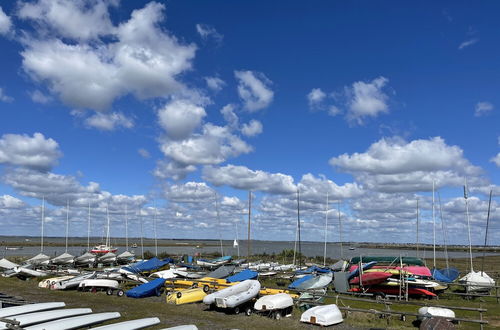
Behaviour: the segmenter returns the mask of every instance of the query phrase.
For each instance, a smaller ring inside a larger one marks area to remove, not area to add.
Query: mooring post
[[[483,319],[482,304],[480,301],[479,306],[480,309],[479,312],[480,321],[484,320]],[[480,329],[483,330],[484,328],[484,327],[483,323],[480,323]]]

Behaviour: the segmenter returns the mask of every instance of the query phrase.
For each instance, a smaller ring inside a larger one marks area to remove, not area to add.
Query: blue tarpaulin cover
[[[258,272],[246,269],[238,273],[227,278],[226,280],[228,283],[239,282],[246,280],[252,279],[256,279],[258,276]]]
[[[441,282],[450,283],[454,281],[459,275],[459,271],[454,268],[447,268],[445,269],[440,270],[436,269],[433,269],[432,273],[432,277],[436,280]]]
[[[146,261],[137,263],[127,267],[124,267],[124,269],[130,271],[134,273],[139,273],[147,271],[150,271],[158,269],[171,262],[173,260],[169,258],[162,260],[160,260],[156,257],[153,258]]]
[[[127,297],[138,298],[142,298],[157,295],[159,296],[160,294],[161,287],[164,285],[165,279],[159,278],[152,281],[138,286],[126,292]]]
[[[331,270],[327,268],[323,268],[316,266],[312,266],[304,270],[300,270],[296,271],[296,273],[301,274],[310,274],[315,272],[320,273],[326,273],[331,272]]]

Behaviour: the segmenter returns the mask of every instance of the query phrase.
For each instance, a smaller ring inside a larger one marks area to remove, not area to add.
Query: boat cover
[[[218,279],[225,278],[232,274],[234,271],[236,267],[231,265],[226,265],[220,267],[206,275],[206,277],[216,278]]]
[[[159,295],[161,287],[165,284],[165,279],[161,278],[159,278],[152,281],[138,286],[126,292],[127,297],[138,298],[142,298],[151,296],[155,295]]]
[[[171,259],[169,258],[162,260],[161,260],[156,257],[154,257],[146,261],[137,263],[123,268],[126,270],[130,271],[134,273],[139,273],[149,271],[156,270],[170,263]]]
[[[291,283],[288,287],[290,289],[294,289],[298,288],[298,286],[304,282],[305,282],[314,278],[314,276],[312,275],[307,275],[303,277],[298,279]]]
[[[12,269],[18,266],[20,266],[19,265],[12,262],[4,258],[3,258],[1,259],[0,260],[0,269]]]
[[[239,282],[246,280],[252,279],[256,279],[258,276],[259,275],[258,272],[246,269],[236,274],[231,276],[226,279],[228,283]]]
[[[330,266],[330,269],[333,271],[344,271],[346,269],[348,262],[344,260],[340,260],[334,264]]]
[[[398,265],[400,262],[400,257],[399,256],[362,256],[362,261],[365,262],[377,261],[379,263],[392,263]],[[419,258],[413,257],[401,257],[402,258],[402,262],[403,264],[412,265],[424,266],[424,262]],[[356,264],[360,262],[360,257],[353,257],[350,261],[351,264]]]
[[[440,273],[448,279],[449,279],[450,283],[454,281],[458,278],[460,274],[458,270],[455,268],[449,267],[451,268],[446,268],[439,270]]]
[[[331,270],[327,268],[322,268],[315,265],[303,270],[297,270],[296,273],[300,274],[304,274],[319,273],[326,273],[331,272]]]

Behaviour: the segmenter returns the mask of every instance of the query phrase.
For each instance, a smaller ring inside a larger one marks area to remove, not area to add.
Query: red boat
[[[98,245],[94,247],[90,252],[94,254],[105,254],[110,252],[114,253],[117,252],[117,248],[115,248],[105,245]]]
[[[374,293],[374,294],[378,293],[382,293],[392,295],[399,295],[399,286],[392,287],[388,286],[372,286],[364,290],[361,288],[354,288],[349,291],[356,292],[361,292]],[[419,288],[414,288],[410,287],[408,290],[408,295],[413,296],[424,296],[429,298],[436,297],[437,295],[427,290]]]
[[[361,283],[363,286],[376,285],[381,283],[385,281],[394,274],[380,271],[382,272],[376,272],[364,273],[361,277]],[[360,277],[358,276],[352,279],[349,283],[355,285],[359,285],[360,283]]]

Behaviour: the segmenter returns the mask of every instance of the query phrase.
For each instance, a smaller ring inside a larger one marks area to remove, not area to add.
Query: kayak
[[[362,275],[361,278],[358,276],[353,278],[349,283],[355,285],[357,285],[362,284],[363,286],[376,285],[381,283],[385,281],[390,277],[392,276],[392,274],[387,272],[367,272]]]

